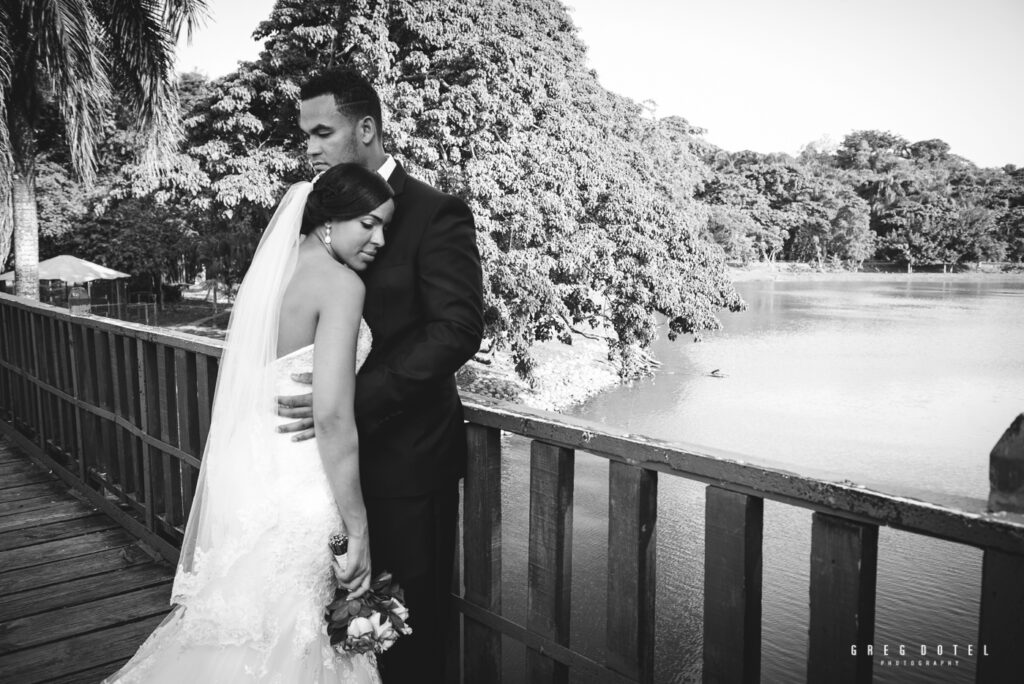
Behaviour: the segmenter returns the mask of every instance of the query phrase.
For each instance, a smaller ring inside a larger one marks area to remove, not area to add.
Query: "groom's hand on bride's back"
[[[309,439],[315,436],[312,408],[312,392],[299,395],[280,395],[276,397],[278,408],[277,412],[279,416],[287,418],[296,418],[293,422],[284,424],[278,427],[278,432],[289,433],[295,433],[292,438],[293,441],[301,441]],[[312,373],[294,373],[291,378],[298,382],[312,385]]]

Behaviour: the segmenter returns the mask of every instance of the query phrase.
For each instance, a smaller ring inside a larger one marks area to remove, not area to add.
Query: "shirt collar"
[[[385,161],[377,171],[379,175],[383,177],[385,180],[389,180],[397,165],[396,161],[391,155],[387,155]]]

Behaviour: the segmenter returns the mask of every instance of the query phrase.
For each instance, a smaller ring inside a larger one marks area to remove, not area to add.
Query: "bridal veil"
[[[235,299],[224,351],[220,363],[209,431],[191,512],[186,528],[172,594],[171,602],[187,607],[195,596],[224,582],[235,564],[240,562],[256,542],[272,511],[267,511],[268,489],[275,486],[261,455],[266,454],[266,435],[274,430],[275,405],[272,375],[267,370],[276,358],[281,300],[296,264],[302,218],[306,200],[314,185],[303,181],[292,186],[280,204],[261,239],[249,269]]]

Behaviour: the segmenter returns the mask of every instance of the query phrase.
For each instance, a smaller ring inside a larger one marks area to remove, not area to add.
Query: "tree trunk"
[[[35,127],[30,123],[34,120],[30,109],[14,107],[9,111],[10,139],[14,161],[11,178],[11,197],[15,275],[15,295],[39,300],[38,260],[38,219],[35,195]]]
[[[15,265],[15,294],[19,296],[39,300],[38,245],[38,221],[34,182],[34,160],[27,164],[27,170],[14,172],[12,180],[13,238]]]
[[[12,246],[13,218],[11,214],[10,197],[10,192],[0,189],[0,223],[0,272],[6,272],[5,266]]]

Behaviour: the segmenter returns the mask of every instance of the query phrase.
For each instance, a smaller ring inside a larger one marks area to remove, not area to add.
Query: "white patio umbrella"
[[[130,274],[125,273],[70,255],[61,255],[39,262],[39,280],[59,280],[69,284],[89,282],[96,280],[113,280],[123,278],[129,278]],[[14,270],[0,275],[0,280],[11,282],[14,278]]]

